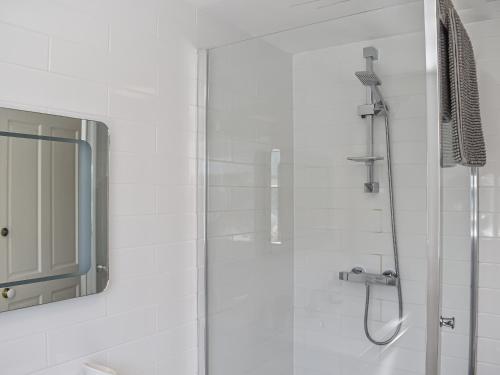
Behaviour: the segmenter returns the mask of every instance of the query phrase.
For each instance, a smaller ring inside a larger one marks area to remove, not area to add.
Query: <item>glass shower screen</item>
[[[346,375],[366,373],[372,375],[425,375],[426,348],[427,164],[426,69],[423,1],[396,1],[387,6],[374,7],[372,3],[343,9],[326,21],[216,47],[207,51],[206,155],[206,321],[205,362],[207,375]],[[395,270],[387,167],[386,116],[389,120],[395,213],[399,250],[399,274],[389,272]],[[377,79],[361,84],[355,74],[360,71],[375,73]],[[397,284],[402,286],[403,317],[399,318]],[[398,332],[395,339],[383,345],[375,345],[367,338],[367,330],[379,344]],[[379,184],[370,192],[366,190],[366,181]],[[366,293],[365,283],[370,283],[370,295]]]

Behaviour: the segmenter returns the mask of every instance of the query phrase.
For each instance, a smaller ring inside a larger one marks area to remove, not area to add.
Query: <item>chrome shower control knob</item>
[[[398,277],[395,271],[389,270],[387,270],[382,273],[383,276],[388,277],[396,278]]]
[[[4,288],[2,291],[2,297],[5,299],[13,299],[15,297],[16,293],[14,289],[8,288]]]
[[[364,268],[362,267],[354,267],[351,271],[352,273],[357,274],[361,274],[365,272],[366,272]]]

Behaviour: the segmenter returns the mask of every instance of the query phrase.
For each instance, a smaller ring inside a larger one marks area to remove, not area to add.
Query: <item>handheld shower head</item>
[[[382,82],[375,72],[369,71],[359,71],[355,72],[355,76],[359,79],[362,84],[367,87],[370,87],[374,93],[376,98],[381,102],[381,104],[386,112],[388,111],[388,107],[385,101],[379,88],[380,85],[382,85]]]
[[[380,86],[382,83],[380,79],[374,72],[366,71],[357,71],[359,72],[355,72],[356,77],[360,80],[363,85],[371,87]]]

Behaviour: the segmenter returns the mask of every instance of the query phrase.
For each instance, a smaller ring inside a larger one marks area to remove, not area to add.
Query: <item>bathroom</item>
[[[500,140],[498,92],[500,88],[500,0],[154,0],[0,0],[0,169],[9,175],[0,185],[0,276],[0,375],[353,375],[496,375],[500,373],[500,166],[496,145]],[[468,32],[475,56],[460,67],[467,73],[476,70],[479,102],[474,92],[461,95],[462,111],[479,116],[486,152],[477,163],[450,162],[444,116],[445,99],[443,78],[450,74],[439,44],[452,33],[451,18]],[[50,232],[52,257],[61,256],[51,273],[45,273],[45,236]],[[51,179],[43,177],[44,157],[52,158]],[[75,253],[79,268],[59,271]],[[22,161],[22,174],[9,166]],[[44,195],[49,185],[56,194]],[[31,134],[30,121],[39,129]]]

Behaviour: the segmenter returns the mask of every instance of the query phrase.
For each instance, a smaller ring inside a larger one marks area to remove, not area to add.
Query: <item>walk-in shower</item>
[[[373,62],[378,59],[378,50],[373,47],[365,47],[362,54],[366,60],[366,71],[356,71],[355,75],[367,89],[367,103],[358,107],[358,113],[362,118],[367,119],[368,127],[368,155],[360,157],[348,157],[348,160],[365,163],[368,170],[368,180],[365,184],[365,193],[379,193],[379,184],[373,181],[374,162],[385,158],[374,155],[374,126],[376,117],[382,117],[385,125],[386,161],[388,184],[389,210],[390,218],[393,254],[394,258],[394,270],[387,270],[379,274],[367,273],[363,267],[357,266],[349,272],[340,272],[339,276],[340,280],[364,283],[366,290],[364,316],[364,329],[366,336],[373,344],[381,346],[390,344],[396,339],[401,330],[403,322],[403,297],[400,272],[396,221],[392,166],[391,145],[391,132],[389,116],[390,112],[379,88],[382,83],[374,71]],[[394,324],[393,332],[389,338],[381,340],[374,338],[370,332],[369,323],[371,287],[376,284],[395,287],[397,291],[398,317]]]
[[[200,255],[202,289],[200,344],[203,375],[487,375],[500,373],[500,330],[483,328],[500,326],[500,270],[499,245],[500,157],[493,151],[489,165],[470,176],[470,168],[441,168],[441,131],[438,26],[438,0],[404,0],[348,2],[314,1],[290,5],[288,1],[234,2],[223,0],[212,7],[215,23],[220,24],[229,17],[233,22],[223,41],[211,45],[201,63],[200,121],[201,155],[207,155],[202,165],[200,202],[206,203]],[[497,100],[482,100],[498,90],[500,73],[493,68],[500,60],[500,1],[481,1],[480,7],[460,2],[460,14],[477,48],[481,110],[489,143],[500,142]],[[480,269],[482,276],[478,290],[477,276]],[[477,193],[484,194],[479,207]],[[485,251],[477,253],[479,242]]]

